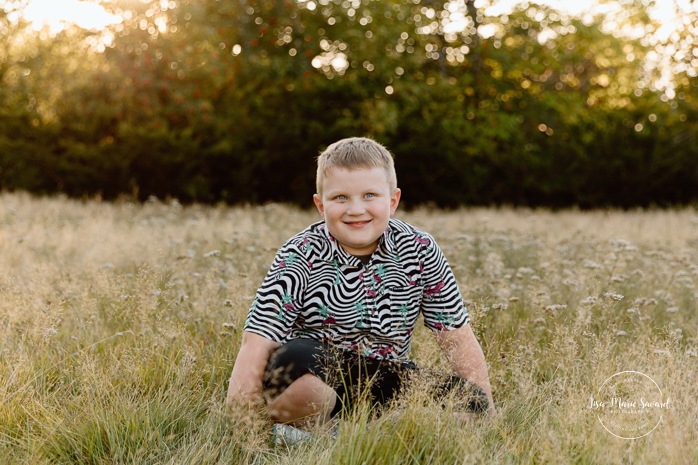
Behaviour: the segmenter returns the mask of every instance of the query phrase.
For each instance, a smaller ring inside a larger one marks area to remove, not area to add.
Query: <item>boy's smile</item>
[[[332,168],[325,175],[322,187],[322,195],[314,194],[314,201],[330,232],[347,253],[355,255],[368,255],[374,252],[381,236],[385,230],[399,203],[400,189],[391,190],[385,170],[378,167],[366,167],[349,170],[344,168]]]

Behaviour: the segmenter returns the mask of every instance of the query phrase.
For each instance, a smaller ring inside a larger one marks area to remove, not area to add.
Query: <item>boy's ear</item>
[[[319,212],[321,217],[324,218],[324,205],[321,198],[319,194],[314,194],[313,196],[313,200]]]
[[[398,188],[396,188],[393,193],[390,200],[390,215],[392,216],[394,215],[399,204],[400,199],[401,195],[401,190]]]

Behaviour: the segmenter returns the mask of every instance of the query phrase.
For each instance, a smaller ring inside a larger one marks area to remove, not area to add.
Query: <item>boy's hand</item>
[[[280,344],[253,333],[245,331],[243,335],[242,343],[235,362],[230,379],[227,396],[226,403],[229,408],[238,408],[242,406],[254,407],[262,404],[262,384],[265,369],[270,357]]]

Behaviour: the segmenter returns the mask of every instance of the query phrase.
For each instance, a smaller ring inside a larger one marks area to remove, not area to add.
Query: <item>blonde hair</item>
[[[329,170],[333,168],[341,168],[349,170],[377,167],[385,171],[391,192],[397,188],[397,178],[392,154],[381,144],[371,139],[362,137],[354,137],[340,140],[330,145],[317,159],[317,165],[316,184],[317,194],[321,195],[323,181]]]

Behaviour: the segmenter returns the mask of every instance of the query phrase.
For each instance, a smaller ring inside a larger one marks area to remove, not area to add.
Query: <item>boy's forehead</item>
[[[327,182],[341,182],[346,179],[351,178],[355,180],[375,181],[378,174],[382,174],[381,181],[389,184],[388,176],[385,169],[375,166],[360,166],[347,168],[334,166],[325,170],[323,185],[327,187]]]

